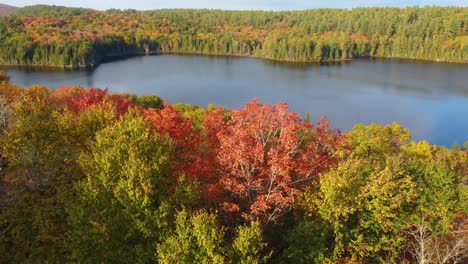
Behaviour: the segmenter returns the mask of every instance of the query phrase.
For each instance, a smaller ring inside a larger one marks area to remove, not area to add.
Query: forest
[[[271,11],[227,11],[219,10],[165,9],[152,11],[118,10],[97,11],[86,9],[39,5],[17,9],[12,15],[0,18],[0,65],[37,65],[75,68],[82,67],[95,67],[103,61],[130,56],[169,53],[179,53],[255,57],[273,60],[305,63],[316,62],[346,61],[358,57],[402,58],[464,63],[468,63],[468,7],[428,7],[329,9],[275,12]]]
[[[466,263],[468,254],[468,145],[447,148],[411,140],[410,132],[397,123],[389,125],[357,125],[350,131],[342,132],[332,129],[326,119],[312,121],[293,112],[283,103],[271,105],[254,100],[237,109],[226,109],[212,105],[205,108],[192,105],[170,104],[154,95],[113,94],[97,88],[65,87],[50,89],[41,86],[19,87],[11,83],[8,76],[0,75],[0,263],[427,263]]]

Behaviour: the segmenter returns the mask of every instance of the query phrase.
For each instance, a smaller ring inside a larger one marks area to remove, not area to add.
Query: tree
[[[2,246],[10,253],[4,256],[6,262],[27,262],[39,259],[44,261],[61,262],[65,260],[66,250],[63,246],[68,228],[66,221],[65,202],[72,196],[73,184],[82,176],[77,161],[76,143],[62,123],[62,108],[53,100],[52,91],[40,86],[36,86],[25,90],[17,101],[12,102],[10,113],[4,133],[1,138],[1,155],[5,162],[5,167],[2,171],[2,185],[6,186],[6,192],[2,198],[2,213],[0,217],[0,224],[3,231],[0,238]]]
[[[418,263],[456,263],[462,260],[467,248],[466,214],[468,209],[466,199],[468,187],[466,186],[468,157],[466,153],[459,150],[449,151],[443,148],[432,146],[425,142],[410,143],[404,149],[407,155],[407,161],[414,176],[415,181],[419,187],[420,193],[409,220],[409,226],[405,231],[408,237],[408,251]]]
[[[292,229],[287,232],[286,237],[287,247],[284,252],[284,256],[289,262],[296,263],[322,263],[328,258],[330,258],[332,253],[334,253],[329,250],[333,248],[333,243],[331,243],[333,236],[333,229],[329,224],[315,214],[312,216],[303,215],[295,218],[297,222],[295,224]]]
[[[460,214],[454,225],[452,232],[445,234],[433,234],[428,224],[423,217],[420,223],[416,224],[405,233],[409,236],[410,243],[407,250],[419,264],[436,263],[444,264],[449,263],[462,263],[468,253],[468,229],[467,216],[463,214]]]
[[[263,240],[261,226],[260,222],[252,222],[248,225],[239,227],[237,230],[237,235],[232,244],[232,261],[236,263],[249,264],[254,264],[267,263],[270,257],[272,252],[268,253],[266,252],[267,244]]]
[[[137,111],[132,110],[113,125],[104,129],[97,133],[96,140],[89,153],[83,155],[81,159],[82,168],[86,177],[77,187],[79,195],[77,201],[70,201],[69,210],[71,231],[69,243],[73,261],[110,262],[126,262],[137,259],[143,262],[154,261],[153,249],[161,237],[167,222],[166,217],[171,208],[168,203],[168,189],[172,180],[167,177],[172,156],[172,144],[168,139],[155,133],[139,115]]]
[[[357,56],[401,57],[462,62],[467,62],[466,29],[466,8],[458,7],[390,8],[318,10],[308,10],[293,12],[188,10],[162,10],[141,12],[129,10],[118,12],[114,10],[77,12],[72,8],[36,7],[18,10],[16,16],[0,19],[0,63],[8,64],[46,65],[72,68],[81,67],[94,67],[107,58],[121,57],[138,54],[148,54],[152,52],[183,52],[187,53],[247,56],[253,56],[276,60],[301,62],[314,61],[341,61]]]
[[[8,84],[10,80],[11,79],[7,76],[5,74],[3,71],[0,71],[0,83],[4,83]]]
[[[334,239],[333,261],[351,261],[392,262],[396,260],[405,240],[401,233],[407,226],[408,218],[407,208],[417,196],[416,185],[405,165],[405,158],[399,153],[401,148],[409,139],[409,133],[397,124],[384,127],[373,124],[367,127],[360,125],[356,126],[348,135],[348,144],[352,150],[338,166],[323,174],[320,178],[320,189],[317,194],[312,188],[305,198],[307,202],[303,203],[309,214],[317,214],[332,227]]]
[[[461,151],[449,152],[445,149],[432,146],[425,142],[409,143],[410,133],[397,124],[386,126],[372,125],[368,126],[358,125],[348,134],[348,146],[352,149],[337,166],[321,176],[319,191],[311,187],[301,203],[309,214],[324,220],[333,228],[334,254],[332,261],[346,261],[395,262],[401,255],[408,243],[414,247],[429,239],[450,234],[458,211],[465,215],[466,203],[463,198],[466,192],[466,186],[463,182],[466,174],[466,155]],[[424,247],[419,247],[421,260],[426,255]]]
[[[224,239],[224,231],[217,227],[215,216],[204,211],[190,215],[185,211],[182,211],[177,214],[175,225],[175,229],[171,235],[164,239],[164,241],[158,245],[156,249],[159,263],[225,263],[225,251],[223,243]]]
[[[7,101],[3,95],[0,95],[0,137],[1,139],[4,135],[8,126],[8,123],[11,116],[11,108]]]
[[[340,141],[340,135],[328,129],[327,121],[320,121],[317,127],[313,128],[311,124],[302,120],[296,113],[290,112],[285,104],[269,105],[262,105],[255,100],[245,105],[244,109],[231,111],[229,120],[225,126],[221,126],[216,136],[219,141],[219,148],[217,152],[220,174],[219,186],[225,191],[228,198],[223,205],[223,211],[241,216],[246,220],[258,220],[264,222],[275,222],[284,214],[293,208],[299,191],[309,184],[318,174],[332,164],[337,161],[336,148]],[[220,112],[211,112],[219,116]]]
[[[56,95],[61,104],[65,105],[70,110],[75,112],[79,112],[90,108],[97,107],[102,107],[107,105],[114,109],[115,113],[119,115],[125,114],[130,106],[132,106],[131,100],[124,96],[109,94],[107,89],[103,90],[95,88],[84,89],[81,87],[59,87]]]
[[[183,117],[181,113],[169,104],[164,104],[163,109],[149,109],[144,112],[145,117],[153,126],[156,131],[162,136],[167,136],[174,140],[175,146],[175,157],[172,164],[172,172],[175,177],[184,174],[196,181],[199,181],[203,186],[212,183],[214,172],[214,165],[213,158],[207,145],[199,130],[195,128],[191,119]]]

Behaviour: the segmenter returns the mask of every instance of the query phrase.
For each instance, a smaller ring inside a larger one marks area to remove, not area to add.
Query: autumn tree
[[[417,263],[421,264],[428,263],[438,263],[442,264],[451,263],[463,263],[468,253],[468,226],[466,214],[460,213],[456,219],[454,219],[453,226],[451,232],[443,234],[439,234],[432,232],[427,219],[421,218],[419,223],[415,224],[405,232],[408,236],[409,243],[407,251]]]
[[[381,126],[373,124],[369,126],[357,125],[348,135],[347,143],[351,150],[337,166],[320,177],[319,190],[312,188],[304,195],[301,204],[312,218],[322,219],[332,227],[334,243],[333,257],[326,257],[334,261],[367,261],[384,263],[398,261],[407,246],[419,243],[421,236],[416,236],[416,230],[425,239],[442,236],[449,234],[458,211],[466,212],[466,204],[463,198],[466,192],[466,186],[462,180],[466,175],[466,154],[460,151],[450,152],[424,142],[409,142],[410,136],[409,131],[396,124]],[[407,234],[412,234],[410,239]]]
[[[266,263],[271,254],[267,249],[267,245],[263,240],[262,231],[259,222],[253,222],[247,225],[238,227],[234,235],[234,239],[231,243],[227,243],[226,238],[226,230],[218,225],[216,215],[202,211],[197,212],[190,214],[186,210],[182,210],[177,214],[173,231],[157,246],[156,250],[159,262],[164,263],[244,263],[255,264]]]
[[[456,263],[463,260],[463,253],[467,250],[466,245],[467,241],[466,218],[468,208],[466,199],[468,191],[466,183],[468,176],[467,172],[468,156],[465,151],[450,151],[442,147],[432,146],[425,142],[419,142],[410,144],[404,148],[410,168],[414,176],[415,181],[419,188],[419,196],[410,216],[408,228],[404,231],[407,235],[408,245],[408,252],[420,263],[429,263],[433,262],[444,263]]]
[[[457,146],[451,149],[423,142],[412,142],[409,131],[396,123],[391,125],[359,125],[344,135],[330,129],[326,121],[321,120],[315,125],[291,112],[285,104],[263,105],[256,100],[239,109],[162,104],[159,97],[111,94],[107,90],[75,88],[49,89],[39,86],[23,89],[3,80],[0,84],[0,249],[0,263],[86,262],[99,263],[153,262],[252,263],[280,262],[305,263],[464,263],[467,254],[468,174],[468,151]],[[393,27],[381,26],[371,30],[393,32]],[[239,31],[240,41],[245,41],[247,29]],[[302,50],[295,50],[290,56],[303,56]],[[323,52],[331,52],[325,44]],[[334,56],[341,53],[334,47]],[[290,43],[302,43],[299,38]],[[169,20],[162,22],[169,28]]]
[[[333,227],[316,214],[311,214],[299,212],[295,212],[299,215],[295,217],[296,221],[290,230],[286,231],[285,241],[287,244],[282,257],[286,260],[293,263],[321,263],[328,259],[330,259],[333,254],[331,250],[333,247]]]
[[[109,93],[107,89],[102,90],[95,88],[91,88],[85,89],[81,87],[59,87],[55,95],[60,103],[66,106],[70,111],[78,112],[86,110],[95,107],[101,107],[107,105],[114,109],[115,113],[119,115],[126,113],[128,109],[132,104],[129,98],[122,96]]]
[[[315,128],[309,123],[304,121],[296,113],[290,112],[286,104],[268,105],[262,105],[256,100],[245,105],[244,109],[231,111],[229,120],[225,126],[220,128],[216,135],[219,142],[219,148],[217,154],[220,178],[219,185],[226,193],[227,199],[223,205],[223,211],[241,216],[244,220],[259,220],[263,222],[275,222],[283,215],[294,207],[296,198],[300,191],[314,180],[318,174],[337,160],[337,146],[340,141],[339,134],[330,130],[326,121],[321,120]],[[220,112],[212,112],[215,116]]]
[[[416,186],[410,173],[405,166],[405,158],[400,155],[400,148],[407,143],[410,137],[409,132],[397,124],[384,127],[377,125],[364,126],[359,124],[348,135],[347,143],[352,151],[334,168],[320,177],[319,191],[311,187],[301,203],[309,214],[328,223],[332,230],[334,240],[332,261],[345,262],[349,261],[393,262],[399,256],[399,252],[405,239],[400,232],[405,229],[408,218],[406,209],[417,196]],[[310,237],[313,241],[318,238]]]
[[[10,79],[3,71],[0,71],[0,83],[9,83]]]
[[[154,128],[160,135],[169,137],[175,142],[175,157],[172,164],[173,174],[176,177],[183,174],[199,182],[204,186],[208,185],[213,182],[214,170],[214,158],[204,137],[202,135],[200,130],[195,127],[192,120],[183,116],[180,112],[170,105],[166,103],[162,109],[149,109],[144,112],[145,118],[152,124]]]
[[[256,264],[267,263],[271,256],[272,252],[268,250],[268,244],[264,241],[260,222],[252,222],[247,225],[241,226],[237,228],[237,233],[231,247],[231,260],[236,263],[249,264]]]
[[[45,6],[32,6],[17,10],[14,16],[0,19],[0,63],[11,64],[46,65],[73,68],[95,67],[106,58],[139,54],[184,52],[182,53],[251,56],[282,61],[311,62],[338,61],[351,59],[355,56],[412,58],[438,61],[467,62],[466,7],[382,8],[358,9],[308,10],[289,12],[200,10],[170,10],[142,11],[130,10],[86,11],[69,8]]]
[[[166,202],[171,179],[168,177],[172,154],[172,143],[166,138],[155,133],[139,115],[134,111],[122,117],[117,123],[98,132],[96,136],[96,142],[88,153],[82,155],[81,162],[86,178],[78,187],[79,197],[76,202],[72,201],[69,208],[69,218],[72,234],[70,242],[73,259],[77,261],[108,262],[125,262],[132,260],[139,259],[144,262],[154,260],[153,249],[160,238],[166,224],[165,219],[167,211],[172,209]],[[128,248],[129,243],[134,246]]]
[[[213,214],[209,214],[205,212],[201,212],[190,215],[185,211],[180,211],[177,216],[175,223],[175,229],[172,234],[165,238],[163,242],[157,246],[157,254],[159,263],[225,263],[224,235],[224,231],[217,227],[216,218]]]
[[[74,147],[78,144],[65,126],[61,106],[54,100],[53,91],[39,86],[26,89],[16,101],[12,102],[6,128],[1,139],[1,153],[6,163],[3,172],[2,182],[6,187],[6,193],[4,197],[0,222],[3,230],[0,240],[10,254],[4,257],[6,262],[25,262],[40,259],[45,261],[58,262],[63,261],[66,253],[63,243],[67,229],[66,220],[65,201],[71,199],[73,191],[73,184],[82,176],[77,161],[79,151]]]

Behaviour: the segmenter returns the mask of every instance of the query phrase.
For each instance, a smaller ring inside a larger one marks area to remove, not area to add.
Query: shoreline
[[[257,55],[232,55],[215,53],[193,52],[185,52],[181,51],[173,52],[160,52],[156,51],[147,53],[143,52],[130,53],[128,54],[113,56],[108,56],[103,58],[97,63],[84,66],[67,66],[59,65],[37,64],[6,64],[0,63],[0,67],[10,68],[37,68],[60,69],[68,71],[81,70],[94,70],[102,64],[122,60],[129,58],[151,56],[174,55],[202,56],[213,57],[238,58],[249,58],[258,59],[273,62],[302,65],[311,65],[334,64],[346,63],[354,61],[355,59],[380,60],[395,60],[431,63],[456,64],[459,65],[468,65],[468,61],[465,62],[461,61],[454,61],[436,60],[401,57],[367,56],[357,56],[350,59],[335,60],[305,61],[284,60],[268,58]]]

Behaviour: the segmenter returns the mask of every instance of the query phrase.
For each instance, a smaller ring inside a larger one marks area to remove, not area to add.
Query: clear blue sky
[[[459,6],[468,6],[468,0],[51,0],[47,1],[35,0],[0,0],[0,3],[17,6],[21,6],[41,4],[60,5],[78,7],[85,7],[97,9],[103,9],[116,8],[125,9],[129,8],[136,9],[182,8],[205,8],[228,9],[255,9],[278,10],[296,9],[323,8],[329,7],[334,8],[338,7],[343,8],[350,8],[360,6],[411,6],[418,5],[422,6],[427,5],[433,5],[446,6],[450,5]]]

